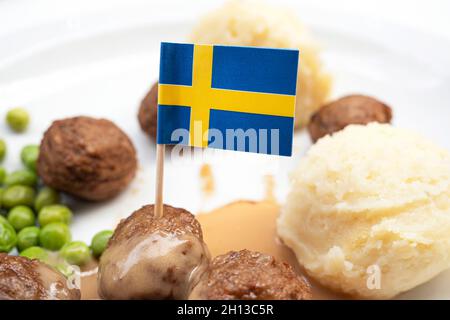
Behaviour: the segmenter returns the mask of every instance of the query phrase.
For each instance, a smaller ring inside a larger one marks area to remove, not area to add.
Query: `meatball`
[[[349,95],[328,104],[324,106],[312,116],[308,128],[312,140],[315,142],[322,137],[328,134],[331,134],[340,130],[351,124],[367,124],[371,122],[390,123],[392,116],[391,108],[385,104],[373,98],[362,95]]]
[[[156,141],[157,131],[157,116],[158,94],[158,82],[156,82],[151,88],[150,90],[144,98],[141,103],[138,114],[138,118],[140,125],[141,129],[152,138]]]
[[[79,300],[81,295],[80,290],[76,288],[69,288],[65,277],[60,273],[51,267],[36,260],[31,260],[25,257],[13,256],[2,253],[0,253],[0,300]]]
[[[49,186],[85,200],[98,201],[112,198],[122,191],[131,181],[135,175],[137,167],[137,161],[135,148],[126,134],[112,122],[108,120],[85,117],[75,117],[54,122],[45,133],[41,143],[37,167],[40,176],[45,184]]]
[[[243,250],[237,252],[233,251],[223,255],[214,258],[209,268],[209,272],[204,275],[201,280],[191,293],[188,299],[195,300],[303,300],[311,298],[311,291],[310,286],[306,280],[302,277],[297,275],[289,264],[277,261],[274,257],[257,252]]]
[[[209,252],[203,241],[201,226],[192,214],[185,210],[165,205],[163,217],[155,218],[154,205],[147,205],[136,211],[128,218],[120,222],[100,259],[98,282],[100,296],[106,299],[186,299],[191,289],[199,280],[209,263]]]

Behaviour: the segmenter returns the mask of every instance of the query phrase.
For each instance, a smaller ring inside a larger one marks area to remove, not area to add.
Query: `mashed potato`
[[[204,17],[193,30],[191,40],[197,43],[254,46],[289,48],[300,48],[300,54],[299,73],[297,86],[298,90],[296,114],[296,125],[303,125],[308,123],[311,115],[323,104],[328,97],[331,86],[330,76],[323,71],[317,48],[311,39],[308,32],[293,14],[287,11],[265,5],[259,1],[229,1],[221,8]]]
[[[408,131],[374,123],[367,126],[351,125],[342,131],[320,139],[300,162],[292,177],[292,185],[284,210],[278,220],[278,233],[285,243],[294,250],[299,261],[310,275],[326,286],[364,298],[389,298],[429,280],[450,266],[450,154],[420,136]],[[373,276],[379,277],[379,289]]]

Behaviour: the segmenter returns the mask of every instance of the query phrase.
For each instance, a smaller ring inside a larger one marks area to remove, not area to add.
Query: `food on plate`
[[[310,117],[328,98],[331,87],[331,76],[325,72],[319,56],[319,51],[317,46],[311,38],[308,30],[300,23],[295,15],[291,12],[267,5],[258,1],[229,1],[221,8],[205,16],[195,27],[191,36],[192,43],[219,44],[243,46],[254,46],[284,48],[300,48],[300,56],[299,71],[297,87],[298,91],[295,120],[296,126],[305,125],[309,122]]]
[[[32,187],[36,185],[37,181],[37,175],[32,171],[28,169],[20,169],[7,174],[4,180],[4,184],[7,186],[21,185],[26,186]]]
[[[233,251],[223,255],[218,256],[212,260],[209,270],[202,278],[190,295],[188,299],[225,300],[302,300],[311,298],[311,290],[307,281],[302,277],[297,275],[289,264],[277,261],[274,257],[262,253],[245,250]]]
[[[6,115],[6,121],[8,125],[13,131],[18,132],[22,132],[26,130],[28,126],[30,121],[30,117],[27,110],[23,108],[14,108],[10,110],[9,110]]]
[[[148,135],[156,141],[157,127],[157,115],[158,93],[158,82],[153,84],[150,90],[144,98],[141,103],[138,114],[138,119],[141,129]]]
[[[5,141],[2,139],[0,139],[0,161],[1,163],[4,159],[6,155],[7,149],[7,147]]]
[[[215,190],[215,182],[213,172],[210,164],[206,163],[203,163],[200,169],[199,176],[199,177],[201,181],[201,188],[202,192],[205,197],[209,197],[213,195]]]
[[[54,251],[61,249],[65,244],[71,241],[71,233],[69,228],[67,224],[60,222],[53,222],[46,225],[42,228],[39,236],[39,240],[42,247],[49,250]]]
[[[35,259],[45,263],[49,264],[51,259],[48,251],[41,247],[36,246],[32,246],[22,251],[20,254],[21,257],[25,257],[29,259]]]
[[[113,234],[113,230],[104,230],[95,234],[91,241],[91,246],[92,252],[95,257],[100,257],[103,253],[106,248],[110,238],[111,238]]]
[[[261,201],[240,200],[232,202],[208,212],[202,212],[196,215],[197,220],[199,221],[202,227],[203,237],[208,246],[209,251],[213,257],[224,254],[230,251],[239,251],[245,249],[262,252],[269,254],[279,260],[286,261],[292,265],[292,262],[296,263],[296,259],[291,259],[291,253],[289,249],[277,241],[275,222],[280,210],[280,206],[274,201],[267,200]],[[228,236],[233,233],[233,237]]]
[[[51,267],[36,260],[31,260],[24,257],[12,256],[0,253],[0,300],[80,300],[80,290],[75,288],[69,288],[66,278],[60,273]]]
[[[417,134],[385,124],[372,123],[367,125],[350,125],[343,130],[319,140],[301,161],[293,173],[290,191],[284,208],[277,222],[279,236],[295,253],[299,262],[311,277],[328,287],[364,298],[390,298],[425,282],[450,267],[450,153]]]
[[[21,230],[17,235],[17,248],[20,252],[31,247],[38,246],[39,244],[40,228],[39,228],[35,226],[29,226],[31,227],[26,227]]]
[[[48,187],[44,187],[39,190],[34,202],[34,207],[35,211],[39,213],[42,208],[46,206],[57,204],[60,202],[60,195],[57,191],[52,188]]]
[[[374,98],[362,95],[349,95],[329,103],[325,105],[312,115],[308,128],[309,133],[313,142],[328,134],[331,134],[340,130],[351,124],[367,124],[371,122],[390,123],[392,118],[392,112],[390,107]]]
[[[26,145],[22,150],[20,155],[21,157],[22,162],[29,170],[36,171],[36,167],[37,161],[39,154],[39,146],[37,145]]]
[[[34,226],[35,224],[35,216],[33,210],[26,206],[16,206],[11,209],[8,214],[7,218],[9,222],[14,228],[17,232],[27,227]]]
[[[29,186],[16,185],[9,187],[5,188],[2,194],[2,207],[9,209],[16,206],[23,205],[31,207],[33,205],[35,196],[35,190]]]
[[[60,249],[59,254],[66,262],[72,265],[76,265],[81,266],[85,264],[91,260],[91,254],[90,249],[84,242],[80,241],[72,241],[74,242],[67,243]]]
[[[4,182],[4,178],[5,180],[7,174],[5,169],[2,167],[0,167],[0,185],[3,185]],[[0,191],[3,192],[4,190],[4,188],[0,188]],[[1,196],[0,198],[0,208],[1,206]]]
[[[131,141],[125,133],[112,122],[104,119],[96,119],[88,117],[77,117],[55,121],[46,132],[41,143],[37,167],[39,175],[46,185],[56,189],[86,200],[97,201],[109,199],[120,193],[131,181],[135,175],[137,167],[136,151]]]
[[[14,228],[4,217],[0,215],[0,254],[1,252],[5,252],[7,253],[11,251],[15,246],[17,241],[17,235]]]
[[[61,222],[68,225],[71,223],[72,218],[73,214],[71,210],[66,206],[58,204],[48,205],[43,207],[39,212],[38,216],[38,220],[41,227],[49,224],[55,222]]]
[[[163,217],[155,217],[154,205],[147,205],[136,211],[128,218],[120,222],[101,257],[99,267],[98,283],[100,296],[106,299],[186,299],[192,286],[196,284],[200,276],[207,268],[209,261],[209,252],[204,242],[200,225],[193,215],[186,210],[165,205]]]
[[[22,162],[26,169],[16,171],[8,175],[3,184],[10,186],[5,189],[0,187],[0,210],[8,210],[6,218],[0,215],[0,252],[15,254],[18,252],[20,256],[30,259],[36,259],[56,269],[69,279],[79,271],[74,268],[74,264],[86,270],[96,264],[92,254],[98,257],[102,250],[106,236],[100,237],[91,253],[91,248],[81,241],[71,241],[71,233],[69,227],[73,215],[72,211],[68,206],[61,204],[59,192],[52,188],[37,183],[38,178],[34,169],[38,153],[37,146],[29,145],[23,148],[21,152]],[[6,170],[2,169],[3,175],[6,176]],[[81,274],[81,282],[85,281]]]

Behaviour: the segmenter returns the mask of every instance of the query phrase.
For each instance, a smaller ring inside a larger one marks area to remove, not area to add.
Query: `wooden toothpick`
[[[156,179],[155,202],[155,217],[160,219],[163,215],[163,191],[164,169],[165,148],[165,144],[157,144],[156,153]]]

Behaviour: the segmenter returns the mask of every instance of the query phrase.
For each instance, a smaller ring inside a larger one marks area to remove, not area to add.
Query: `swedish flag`
[[[292,145],[298,63],[298,50],[212,45],[203,45],[168,43],[161,43],[160,73],[158,95],[158,125],[157,144],[181,144],[199,147],[207,147],[290,156],[292,152]],[[179,132],[187,132],[188,136],[185,140]]]

